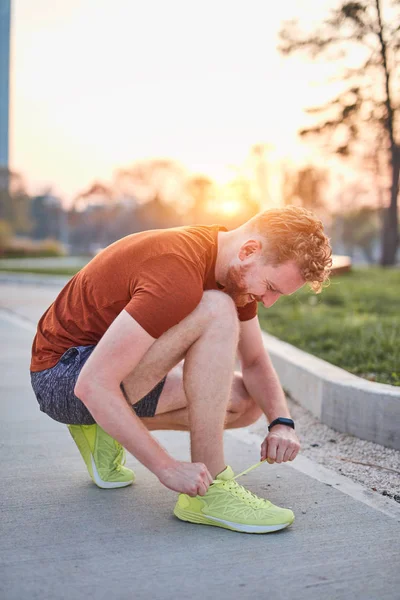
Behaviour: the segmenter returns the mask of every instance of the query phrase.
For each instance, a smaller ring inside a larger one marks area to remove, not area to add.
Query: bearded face
[[[305,281],[297,265],[294,261],[288,261],[279,265],[274,265],[266,264],[259,260],[252,260],[245,263],[230,266],[227,270],[224,280],[224,286],[223,291],[229,295],[233,300],[237,307],[241,307],[254,300],[263,303],[264,307],[269,308],[283,295],[291,295],[304,285]]]
[[[247,291],[247,285],[245,280],[245,276],[249,269],[250,265],[238,265],[229,267],[225,279],[223,291],[229,295],[234,300],[235,304],[239,307],[243,306],[250,302],[252,299]]]

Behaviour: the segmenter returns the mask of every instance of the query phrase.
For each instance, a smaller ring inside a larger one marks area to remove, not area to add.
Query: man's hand
[[[271,464],[275,463],[280,463],[294,460],[300,449],[300,442],[295,432],[291,427],[284,425],[275,425],[266,437],[261,446],[261,460],[266,460]]]
[[[163,469],[156,473],[161,483],[168,488],[177,492],[184,493],[193,497],[197,495],[204,496],[213,480],[213,479],[207,467],[202,463],[195,463],[175,461],[173,465]]]

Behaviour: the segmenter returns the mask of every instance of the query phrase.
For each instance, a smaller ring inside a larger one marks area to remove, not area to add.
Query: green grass
[[[259,315],[262,328],[269,333],[331,363],[369,380],[400,386],[400,269],[356,268],[349,273],[331,279],[331,284],[317,296],[306,287],[290,297],[282,297],[271,309],[265,309],[259,304]],[[0,271],[54,275],[73,275],[80,269],[76,268],[5,268],[1,267]]]
[[[271,309],[264,309],[260,304],[259,313],[261,326],[267,332],[310,353],[357,375],[373,381],[400,386],[400,269],[355,268],[351,272],[331,279],[330,286],[317,296],[306,287],[290,297],[282,297]]]
[[[52,275],[71,276],[76,274],[81,268],[72,267],[56,268],[34,267],[30,268],[26,267],[6,267],[0,266],[0,272],[21,273],[28,273],[39,274]]]

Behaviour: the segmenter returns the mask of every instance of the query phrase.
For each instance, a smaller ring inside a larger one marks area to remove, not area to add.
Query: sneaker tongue
[[[231,467],[229,466],[227,466],[224,470],[215,477],[216,480],[228,480],[233,479],[234,475],[234,473]]]

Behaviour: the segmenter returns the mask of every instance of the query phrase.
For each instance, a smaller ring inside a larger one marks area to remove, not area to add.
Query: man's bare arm
[[[204,482],[211,483],[212,479],[204,465],[180,462],[174,459],[149,432],[124,398],[120,388],[120,383],[135,367],[150,347],[155,341],[126,311],[122,311],[106,332],[93,352],[82,370],[75,387],[75,394],[86,406],[95,420],[105,431],[119,442],[143,464],[157,476],[163,484],[177,491],[195,495],[205,493],[208,485],[203,490]],[[198,486],[194,489],[199,476]]]
[[[277,417],[286,417],[290,418],[290,415],[284,392],[270,358],[264,347],[258,318],[257,316],[252,319],[241,323],[238,351],[242,368],[243,380],[247,389],[251,396],[257,403],[266,415],[270,423]]]
[[[132,371],[155,340],[124,310],[112,324],[100,341],[82,370],[75,388],[75,393],[88,408],[96,422],[154,473],[159,468],[170,466],[173,460],[151,435],[126,401],[120,389],[120,383],[128,373]]]
[[[254,318],[241,324],[241,336],[239,344],[239,355],[242,366],[243,381],[247,390],[252,398],[260,407],[266,415],[270,423],[278,417],[284,417],[291,418],[285,395],[276,372],[272,364],[270,357],[263,344],[260,326],[257,317]],[[294,459],[300,448],[300,443],[295,431],[286,425],[276,425],[266,437],[261,446],[261,460],[266,459],[270,462],[282,462]]]

